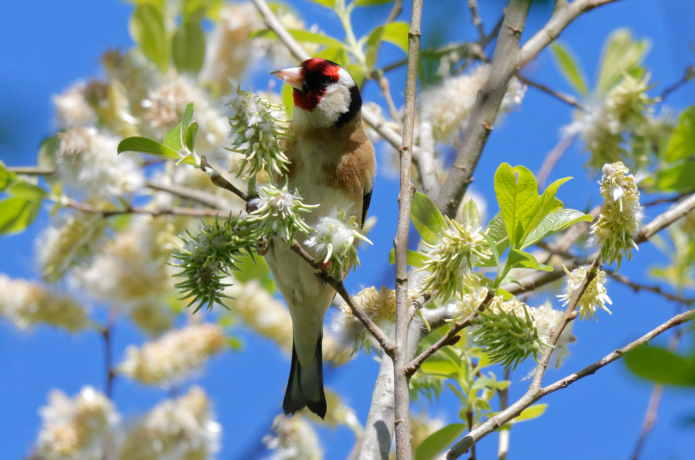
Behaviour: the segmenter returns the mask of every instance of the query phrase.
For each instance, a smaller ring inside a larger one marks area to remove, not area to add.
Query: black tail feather
[[[283,403],[284,414],[289,415],[306,407],[311,411],[323,419],[327,410],[327,405],[323,387],[322,356],[322,334],[318,340],[315,357],[310,366],[306,368],[302,368],[297,357],[296,350],[293,343],[292,362],[286,392]]]

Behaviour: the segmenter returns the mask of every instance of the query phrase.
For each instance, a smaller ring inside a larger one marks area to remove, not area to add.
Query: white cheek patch
[[[340,67],[339,74],[339,80],[327,88],[319,103],[313,111],[307,111],[295,106],[294,113],[294,121],[301,125],[319,127],[328,127],[333,126],[342,114],[349,111],[351,99],[350,88],[356,85],[349,73],[344,69]]]

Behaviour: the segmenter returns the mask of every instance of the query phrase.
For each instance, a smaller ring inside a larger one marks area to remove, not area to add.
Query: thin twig
[[[695,298],[686,298],[664,292],[660,285],[646,285],[633,282],[623,275],[615,273],[612,273],[612,279],[631,288],[635,292],[648,291],[658,295],[668,300],[689,306],[695,304]],[[608,274],[611,270],[605,270]]]
[[[547,86],[532,80],[520,74],[517,74],[517,78],[523,83],[535,88],[559,100],[580,110],[585,111],[586,109],[575,97],[565,93],[552,89]]]
[[[6,169],[10,172],[17,174],[26,175],[52,175],[57,171],[53,168],[44,168],[36,166],[26,166],[24,167],[7,167]]]
[[[226,206],[223,199],[215,195],[199,190],[190,188],[175,184],[166,184],[150,180],[145,180],[145,186],[152,189],[164,192],[189,200],[194,201],[210,208],[218,209]]]
[[[505,16],[504,23],[500,32],[493,56],[489,77],[478,95],[462,140],[457,157],[450,172],[435,201],[441,212],[452,218],[457,211],[462,198],[469,184],[493,126],[506,88],[516,72],[519,53],[519,43],[530,4],[530,0],[511,0]]]
[[[641,206],[645,207],[650,207],[655,206],[660,204],[671,203],[677,202],[690,195],[689,193],[683,193],[676,196],[668,198],[661,198],[645,203]]]
[[[396,307],[395,333],[396,349],[393,356],[394,364],[395,431],[396,443],[396,460],[410,460],[412,456],[410,434],[409,393],[409,381],[404,371],[408,361],[408,334],[410,325],[408,295],[407,256],[412,197],[415,190],[411,182],[411,171],[416,111],[417,80],[421,34],[420,29],[423,0],[413,0],[410,30],[408,34],[408,56],[402,141],[400,149],[400,170],[399,211],[396,237],[394,241],[395,251],[395,285]]]
[[[695,75],[695,68],[692,66],[688,66],[685,71],[683,76],[679,80],[663,90],[663,91],[658,98],[662,101],[672,92],[678,89],[683,85],[692,79]]]
[[[228,215],[229,211],[222,210],[174,207],[167,209],[149,209],[129,206],[128,208],[120,210],[107,210],[99,209],[88,204],[77,202],[71,199],[59,202],[61,205],[87,213],[100,214],[104,217],[109,217],[117,215],[130,214],[146,214],[155,217],[166,215],[176,215],[194,217],[214,217],[220,213]]]
[[[686,199],[655,218],[648,224],[641,227],[639,235],[635,239],[635,243],[638,244],[642,243],[650,239],[655,234],[695,209],[695,194],[692,194]]]
[[[433,126],[432,122],[428,116],[421,114],[420,125],[420,150],[417,155],[412,158],[416,163],[424,192],[429,196],[436,196],[439,192],[441,184],[437,175],[436,164],[434,154],[435,144],[433,134]]]
[[[401,125],[402,120],[399,112],[395,105],[391,95],[389,82],[383,73],[384,72],[373,71],[371,76],[378,84],[386,102],[392,120]]]
[[[384,24],[388,24],[394,21],[401,14],[402,10],[402,6],[403,0],[395,0],[395,1],[391,10]]]
[[[553,149],[547,154],[540,170],[537,176],[537,182],[540,187],[545,185],[550,175],[558,162],[572,143],[574,139],[573,135],[568,137],[563,137]]]
[[[247,202],[249,201],[249,196],[243,192],[226,179],[220,174],[208,163],[204,157],[201,160],[201,169],[207,173],[214,185],[227,190],[233,193],[239,197],[243,200]]]
[[[485,33],[481,18],[479,14],[477,2],[476,0],[469,0],[469,6],[471,13],[473,25],[477,28],[479,34],[480,40],[484,40],[487,37]]]

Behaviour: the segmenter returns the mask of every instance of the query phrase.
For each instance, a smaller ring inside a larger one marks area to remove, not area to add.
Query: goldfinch
[[[294,140],[286,142],[287,156],[291,161],[288,174],[290,190],[296,189],[306,204],[320,204],[304,219],[311,227],[338,207],[346,209],[363,225],[370,202],[376,171],[376,161],[373,147],[362,128],[361,111],[362,101],[359,89],[349,72],[334,62],[318,58],[303,61],[299,67],[270,72],[293,88],[294,110],[290,127]],[[327,408],[323,386],[322,363],[322,341],[324,317],[335,295],[335,290],[318,279],[311,267],[279,241],[271,241],[266,259],[279,289],[288,305],[293,323],[293,346],[291,370],[283,403],[283,411],[288,415],[307,407],[321,418],[325,416]],[[310,255],[317,258],[316,252],[304,242],[300,242]]]

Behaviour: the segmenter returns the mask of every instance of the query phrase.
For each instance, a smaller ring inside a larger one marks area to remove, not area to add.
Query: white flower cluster
[[[73,265],[85,263],[91,258],[98,244],[102,241],[107,222],[100,214],[85,215],[78,213],[62,217],[53,225],[47,228],[37,240],[36,244],[39,261],[42,267],[42,275],[44,279],[54,282],[63,277]]]
[[[434,138],[440,142],[449,143],[465,129],[477,97],[478,92],[482,89],[488,78],[490,71],[490,67],[487,63],[479,66],[469,74],[449,78],[445,79],[442,85],[424,92],[422,96],[422,116],[431,120],[434,130]],[[499,113],[509,112],[518,108],[525,94],[526,87],[515,77],[510,81],[500,107]]]
[[[459,321],[467,318],[481,305],[487,296],[488,290],[486,287],[481,285],[481,277],[472,273],[464,276],[463,281],[465,287],[456,302],[451,305],[450,310],[452,321]]]
[[[588,164],[594,170],[601,168],[605,163],[612,163],[626,159],[627,153],[624,144],[625,140],[624,133],[633,134],[649,122],[645,114],[649,113],[656,101],[647,96],[649,74],[640,80],[626,75],[622,82],[608,92],[603,100],[589,104],[585,111],[575,111],[575,120],[563,130],[566,136],[579,135],[586,147],[592,154]]]
[[[275,436],[266,436],[263,440],[269,450],[273,451],[271,455],[265,458],[268,460],[322,460],[323,454],[320,446],[317,434],[306,420],[300,415],[295,415],[289,419],[283,415],[278,415],[274,421],[272,428],[276,434]]]
[[[196,149],[199,154],[205,154],[214,158],[220,157],[220,150],[227,137],[229,130],[226,118],[221,111],[213,105],[204,91],[192,80],[184,76],[178,76],[163,83],[149,91],[149,98],[141,102],[146,110],[142,116],[149,124],[149,128],[159,136],[163,136],[181,120],[188,104],[192,102],[195,108],[195,118],[198,122],[200,127],[196,142]]]
[[[0,274],[0,317],[4,317],[20,329],[24,329],[41,324],[46,324],[63,328],[72,332],[77,332],[88,326],[89,320],[86,311],[71,298],[63,294],[48,291],[37,285],[24,280],[12,280],[4,274]]]
[[[97,118],[96,113],[89,105],[84,95],[85,85],[80,81],[62,93],[52,98],[56,111],[56,117],[59,124],[62,128],[71,129],[81,126],[91,126],[96,124]]]
[[[38,437],[36,450],[37,456],[43,460],[97,460],[102,458],[104,441],[103,435],[117,423],[118,417],[112,404],[105,396],[88,386],[83,388],[73,399],[69,399],[62,391],[54,390],[49,395],[49,405],[42,408],[40,414],[43,420],[43,425]]]
[[[179,383],[201,368],[211,356],[221,351],[225,345],[225,337],[221,327],[207,323],[199,325],[188,326],[183,329],[169,332],[158,340],[146,343],[141,349],[130,345],[126,350],[126,360],[119,365],[119,371],[131,378],[145,384],[158,384],[162,386]]]
[[[424,291],[433,291],[433,295],[444,300],[455,296],[459,296],[467,292],[464,277],[471,270],[476,260],[487,259],[492,255],[487,239],[480,233],[480,229],[477,225],[463,224],[445,217],[448,227],[440,235],[441,239],[438,244],[433,245],[425,242],[428,250],[424,253],[429,257],[418,270],[431,272],[428,276],[424,278],[421,288]]]
[[[606,307],[606,303],[612,304],[605,287],[606,279],[606,273],[599,269],[596,276],[587,287],[580,299],[578,305],[580,314],[579,319],[587,319],[593,318],[598,321],[596,314],[598,306],[609,314],[613,313]],[[557,296],[563,301],[565,306],[569,303],[574,294],[587,276],[587,266],[580,267],[570,272],[562,265],[567,275],[563,294]]]
[[[374,287],[365,288],[352,298],[372,320],[378,326],[387,333],[394,326],[396,311],[396,304],[395,291],[382,286],[378,292]],[[333,318],[332,329],[337,335],[339,340],[346,346],[352,347],[353,354],[361,348],[369,355],[371,347],[378,347],[378,343],[371,343],[371,335],[360,321],[355,317],[347,304],[342,304],[340,308],[340,313]],[[411,302],[418,294],[417,290],[408,291],[408,302]]]
[[[258,237],[271,237],[275,235],[282,239],[286,239],[289,245],[298,231],[306,235],[313,230],[304,222],[299,213],[307,213],[320,205],[305,205],[295,189],[295,194],[289,193],[287,182],[281,190],[272,184],[262,187],[258,197],[249,202],[249,207],[255,208],[246,222],[258,222]]]
[[[317,259],[322,259],[324,266],[328,265],[327,271],[334,279],[342,280],[353,263],[355,268],[359,264],[356,241],[361,240],[373,244],[360,232],[356,215],[350,215],[350,207],[332,209],[330,215],[321,218],[315,226],[314,231],[306,242],[307,247],[314,248],[318,256]]]
[[[202,460],[211,459],[218,452],[222,428],[215,420],[210,408],[210,402],[204,391],[198,387],[192,387],[186,394],[178,398],[164,401],[151,410],[135,427],[128,432],[119,450],[119,460]]]
[[[233,89],[229,96],[227,106],[229,110],[229,122],[231,129],[232,152],[237,152],[244,156],[236,169],[237,177],[253,180],[260,171],[265,171],[270,178],[275,175],[283,176],[288,170],[287,166],[290,162],[279,142],[283,140],[291,139],[285,120],[285,113],[282,107],[274,104],[254,94],[241,90],[239,84],[233,81]]]
[[[118,139],[110,135],[99,132],[95,127],[79,127],[58,133],[60,145],[56,153],[56,163],[58,176],[65,187],[83,193],[87,196],[95,196],[107,199],[120,197],[125,193],[132,192],[143,185],[144,178],[134,158],[126,154],[117,155]]]
[[[632,256],[632,249],[638,249],[633,240],[638,236],[643,215],[642,207],[639,202],[640,193],[637,185],[643,176],[638,173],[635,178],[621,162],[604,165],[600,191],[604,200],[599,217],[596,223],[592,225],[590,232],[601,246],[601,256],[604,261],[610,264],[617,260],[619,270],[623,255],[630,261]]]
[[[166,219],[149,217],[134,220],[130,227],[117,235],[115,239],[106,244],[96,256],[89,267],[77,267],[72,271],[71,284],[76,288],[85,291],[93,300],[115,307],[123,314],[130,315],[137,325],[150,334],[157,334],[171,328],[171,312],[166,303],[166,298],[174,293],[172,280],[169,276],[171,272],[168,266],[168,251],[178,245],[178,239],[175,235],[173,225]]]

